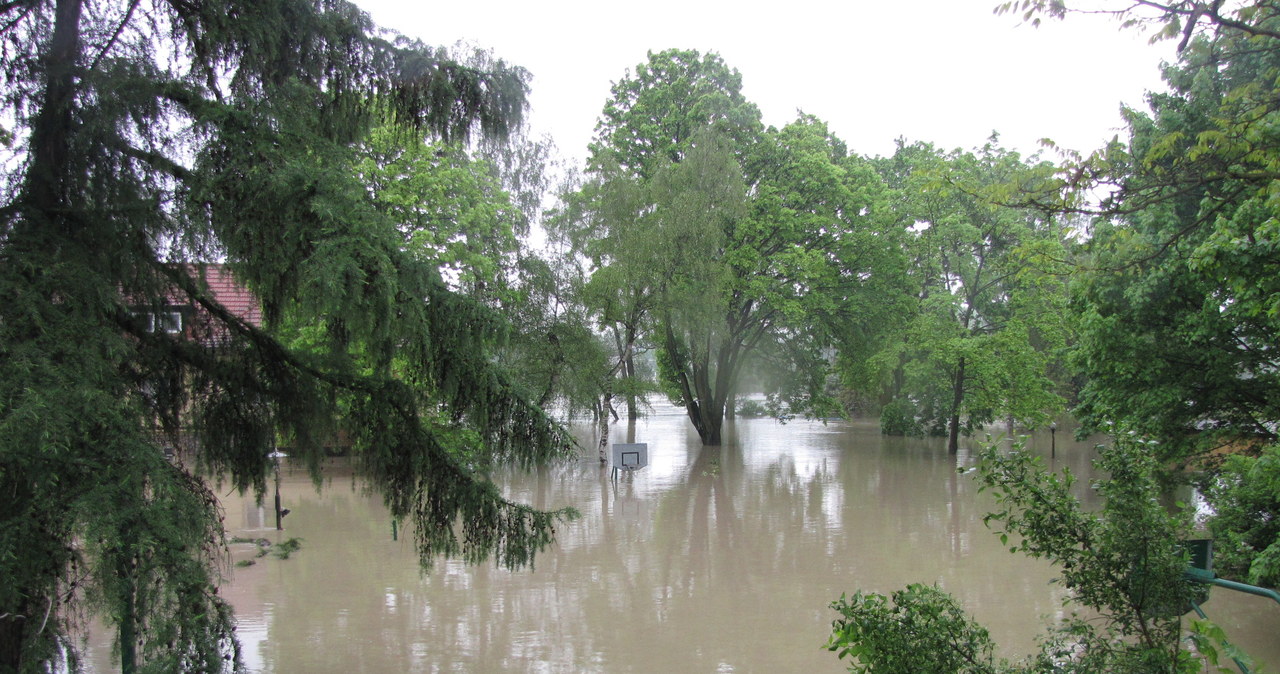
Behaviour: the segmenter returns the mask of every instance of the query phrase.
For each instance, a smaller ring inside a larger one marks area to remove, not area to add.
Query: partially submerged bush
[[[1049,560],[1062,571],[1058,581],[1071,590],[1071,601],[1095,615],[1087,621],[1074,614],[1045,637],[1040,655],[1016,666],[994,660],[988,633],[964,614],[952,598],[935,588],[913,585],[891,597],[858,594],[831,605],[839,614],[828,647],[851,660],[850,671],[866,673],[931,672],[1055,672],[1176,673],[1201,671],[1204,658],[1215,664],[1219,649],[1209,647],[1222,632],[1206,622],[1193,623],[1199,653],[1192,652],[1181,637],[1181,617],[1200,588],[1182,579],[1188,556],[1181,543],[1191,529],[1191,512],[1183,506],[1172,514],[1161,505],[1157,466],[1148,447],[1128,439],[1101,450],[1096,466],[1111,477],[1093,485],[1106,500],[1100,512],[1086,512],[1070,490],[1075,480],[1068,470],[1060,474],[1045,471],[1041,460],[1016,449],[1004,455],[994,446],[983,452],[976,470],[980,483],[996,497],[997,509],[984,518],[988,525],[999,524],[1003,530],[996,532],[1011,551]],[[1240,654],[1221,643],[1223,653]]]
[[[909,401],[901,399],[895,399],[883,407],[880,418],[881,434],[892,436],[921,436],[925,433],[917,417],[914,405]]]
[[[849,658],[849,672],[939,672],[973,674],[987,674],[1000,671],[1007,665],[994,659],[994,645],[987,631],[967,616],[950,595],[935,587],[913,584],[904,589],[893,593],[891,601],[882,595],[858,593],[847,599],[843,596],[831,606],[842,615],[833,624],[833,634],[826,646],[842,659]]]

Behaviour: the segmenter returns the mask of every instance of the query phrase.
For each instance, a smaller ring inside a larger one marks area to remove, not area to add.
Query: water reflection
[[[726,446],[704,449],[678,409],[662,408],[632,429],[617,428],[617,441],[649,442],[650,465],[616,480],[590,456],[570,465],[498,476],[510,497],[542,508],[577,507],[584,517],[558,531],[558,545],[538,558],[536,569],[514,572],[441,560],[429,574],[419,573],[410,530],[393,540],[391,522],[377,498],[361,492],[340,460],[331,464],[322,494],[297,469],[281,468],[287,532],[274,532],[274,518],[251,502],[227,499],[227,522],[233,536],[304,538],[304,548],[286,561],[268,558],[238,570],[224,591],[236,608],[247,661],[255,670],[270,672],[575,672],[844,671],[838,659],[822,648],[833,616],[827,605],[844,591],[893,591],[911,582],[936,583],[954,594],[989,629],[1008,657],[1030,653],[1045,621],[1060,613],[1063,596],[1046,564],[1008,553],[981,523],[991,504],[957,468],[970,462],[968,449],[953,457],[936,441],[880,437],[874,424],[738,421],[728,429]],[[1280,625],[1280,608],[1217,591],[1205,609],[1241,644],[1273,662],[1280,662],[1272,636]],[[1070,432],[1057,433],[1056,463],[1088,476],[1091,444],[1069,442]],[[109,646],[97,645],[91,655],[101,671],[109,671]],[[1030,439],[1031,450],[1049,456],[1048,434]],[[236,559],[251,557],[257,548],[246,543],[233,550]],[[1089,504],[1096,498],[1082,479],[1079,494]]]

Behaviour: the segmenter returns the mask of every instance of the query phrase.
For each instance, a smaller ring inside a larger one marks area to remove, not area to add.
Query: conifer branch
[[[91,63],[88,69],[90,71],[96,70],[100,62],[113,47],[126,27],[128,26],[134,12],[138,6],[140,0],[131,0],[126,10],[124,15],[118,23],[112,35],[102,47],[97,55]]]

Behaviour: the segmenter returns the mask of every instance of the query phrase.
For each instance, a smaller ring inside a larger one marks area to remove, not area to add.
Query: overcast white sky
[[[651,0],[644,2],[610,2],[606,0],[476,0],[472,2],[421,3],[404,0],[355,0],[378,23],[433,44],[450,45],[459,40],[493,49],[498,56],[533,73],[530,120],[536,134],[550,133],[564,156],[582,159],[611,84],[653,52],[674,47],[717,52],[743,75],[744,94],[761,108],[766,124],[784,125],[800,110],[826,120],[851,151],[866,155],[890,155],[897,137],[932,142],[947,149],[979,147],[994,130],[1006,145],[1030,154],[1045,136],[1068,148],[1092,151],[1121,130],[1120,103],[1144,107],[1144,92],[1161,86],[1157,64],[1172,57],[1171,42],[1149,47],[1145,37],[1104,17],[1075,16],[1034,27],[1020,24],[1018,17],[991,13],[998,0],[954,0],[734,2],[719,0]]]

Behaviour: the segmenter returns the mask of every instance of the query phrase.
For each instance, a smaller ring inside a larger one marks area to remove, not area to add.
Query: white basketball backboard
[[[611,459],[613,468],[621,470],[637,470],[647,466],[648,460],[647,443],[621,443],[612,445]]]

